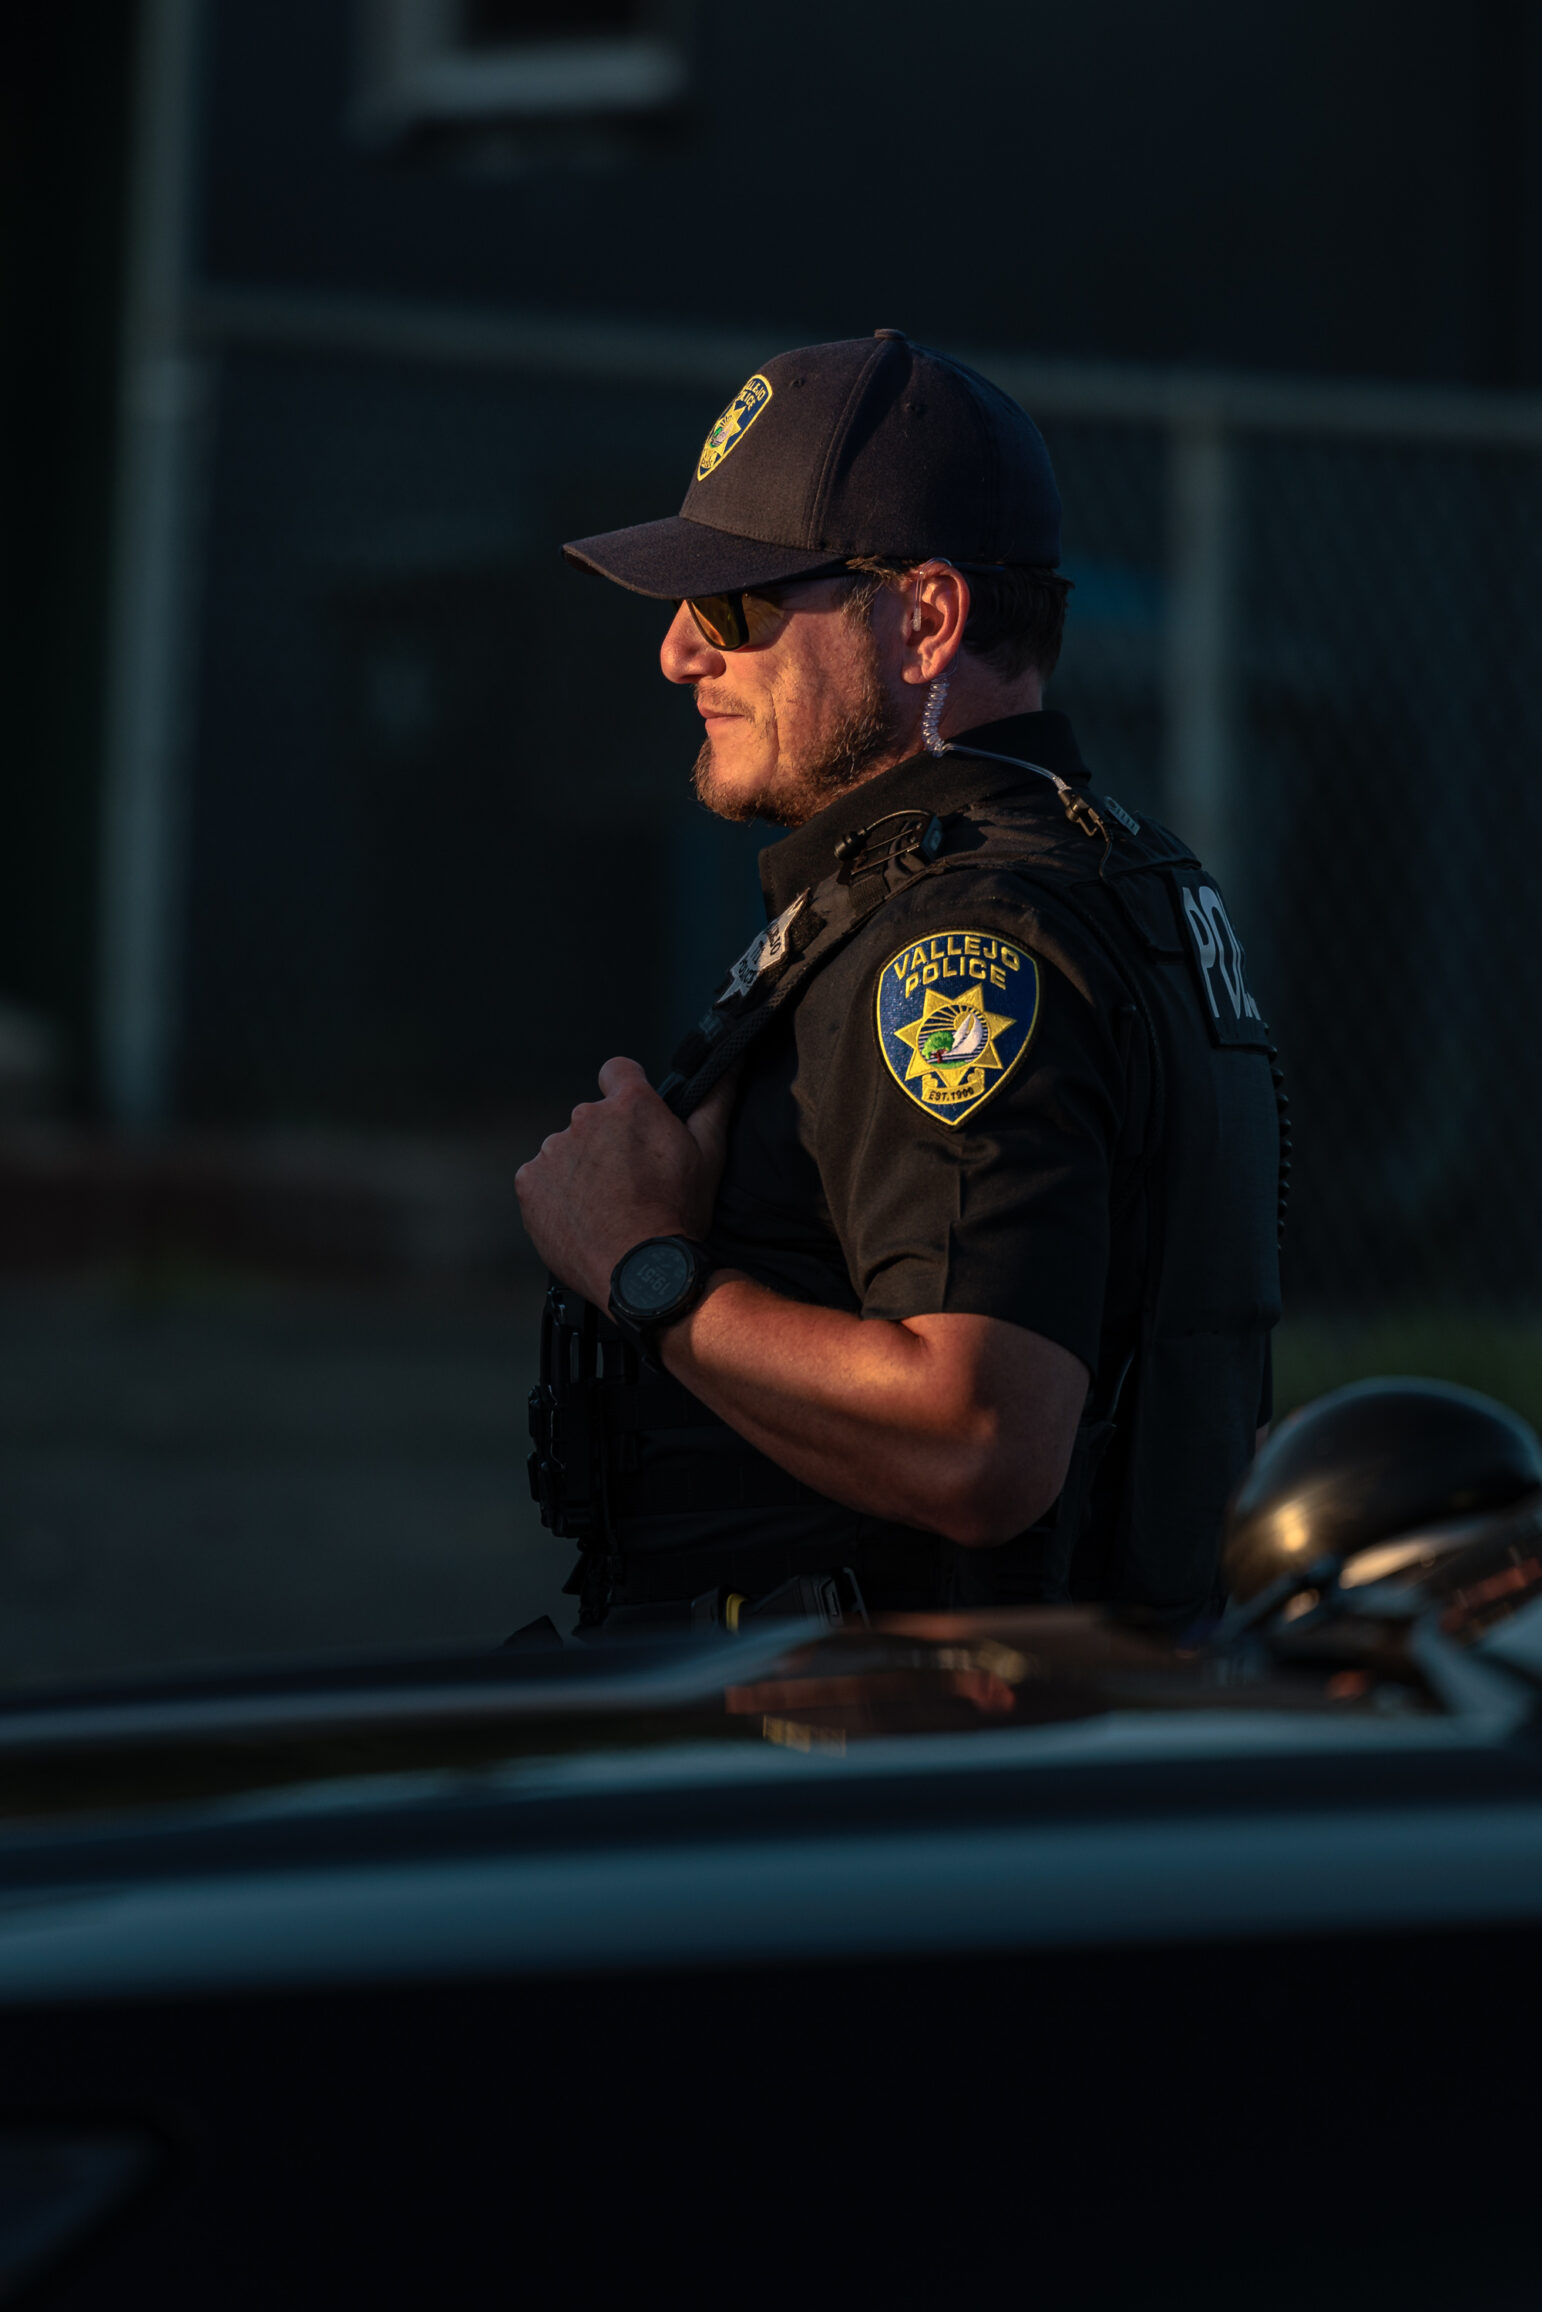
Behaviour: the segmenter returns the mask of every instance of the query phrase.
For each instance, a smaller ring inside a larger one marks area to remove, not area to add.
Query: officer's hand
[[[538,1253],[555,1275],[601,1308],[607,1304],[611,1271],[624,1253],[643,1238],[664,1233],[702,1237],[708,1229],[726,1152],[727,1128],[737,1083],[730,1074],[683,1124],[651,1087],[641,1066],[627,1058],[613,1058],[599,1072],[603,1100],[575,1107],[568,1129],[547,1138],[537,1156],[518,1170],[516,1181],[524,1225]]]

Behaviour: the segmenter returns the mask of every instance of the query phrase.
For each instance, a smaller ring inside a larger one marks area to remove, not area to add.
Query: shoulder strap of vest
[[[682,1120],[694,1110],[760,1034],[892,896],[932,870],[942,846],[943,826],[937,815],[914,812],[893,815],[905,822],[893,837],[875,846],[868,843],[872,828],[847,841],[838,871],[800,894],[754,941],[732,968],[708,1010],[678,1047],[657,1090]]]

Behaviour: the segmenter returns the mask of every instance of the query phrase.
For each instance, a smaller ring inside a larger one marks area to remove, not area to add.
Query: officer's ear
[[[919,685],[929,684],[951,667],[961,648],[970,605],[970,590],[966,576],[941,559],[924,563],[905,577],[902,596],[904,631],[903,681]]]

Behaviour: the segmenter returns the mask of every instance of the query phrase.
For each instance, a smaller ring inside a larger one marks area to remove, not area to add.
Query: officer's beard
[[[785,828],[797,827],[903,750],[905,723],[879,683],[876,647],[865,658],[862,685],[815,748],[802,755],[781,753],[766,786],[753,796],[732,790],[717,774],[711,738],[703,743],[692,772],[696,798],[717,815],[742,824],[757,819]]]

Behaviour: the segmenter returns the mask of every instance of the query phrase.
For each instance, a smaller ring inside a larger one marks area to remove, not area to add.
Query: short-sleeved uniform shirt
[[[1139,1157],[1143,1114],[1132,1115],[1118,1020],[1122,991],[1091,943],[1079,984],[1026,946],[1021,887],[985,869],[924,880],[892,900],[812,982],[789,1022],[754,1047],[735,1117],[711,1240],[720,1258],[790,1296],[886,1319],[959,1312],[1001,1318],[1048,1336],[1096,1370],[1107,1326],[1134,1292],[1141,1247],[1118,1239],[1137,1224],[1119,1177]],[[854,790],[761,856],[767,907],[773,916],[835,869],[835,843],[892,811],[951,811],[1000,796],[1019,808],[1064,818],[1054,787],[1008,766],[961,755],[908,761]],[[1028,759],[1079,783],[1087,778],[1065,717],[1043,711],[968,733],[981,748]],[[936,947],[935,1016],[955,1048],[979,1041],[984,1068],[954,1063],[963,1112],[927,1100],[947,1091],[946,1077],[926,1075],[925,990],[904,990]],[[983,965],[972,981],[950,971],[968,945]],[[885,971],[897,985],[886,1034],[880,1001]]]
[[[941,1312],[1002,1318],[1058,1342],[1094,1373],[1133,1342],[1144,1252],[1139,1170],[1148,1104],[1120,1036],[1124,991],[1092,939],[1076,976],[1027,947],[1021,886],[987,868],[921,880],[888,901],[749,1051],[709,1242],[716,1258],[793,1299],[891,1320]],[[1053,784],[1015,766],[952,754],[911,759],[854,789],[762,854],[762,880],[771,917],[836,870],[836,843],[892,813],[951,812],[998,797],[1065,822]],[[807,1532],[840,1561],[843,1541],[863,1542],[870,1586],[890,1528],[804,1496],[801,1509],[636,1520],[623,1537],[627,1549],[690,1548],[689,1587],[700,1582],[715,1542],[728,1550],[752,1535]],[[976,729],[967,741],[1085,784],[1087,776],[1065,717],[1045,711]],[[919,1602],[914,1580],[887,1602]],[[934,995],[921,984],[936,950]]]

